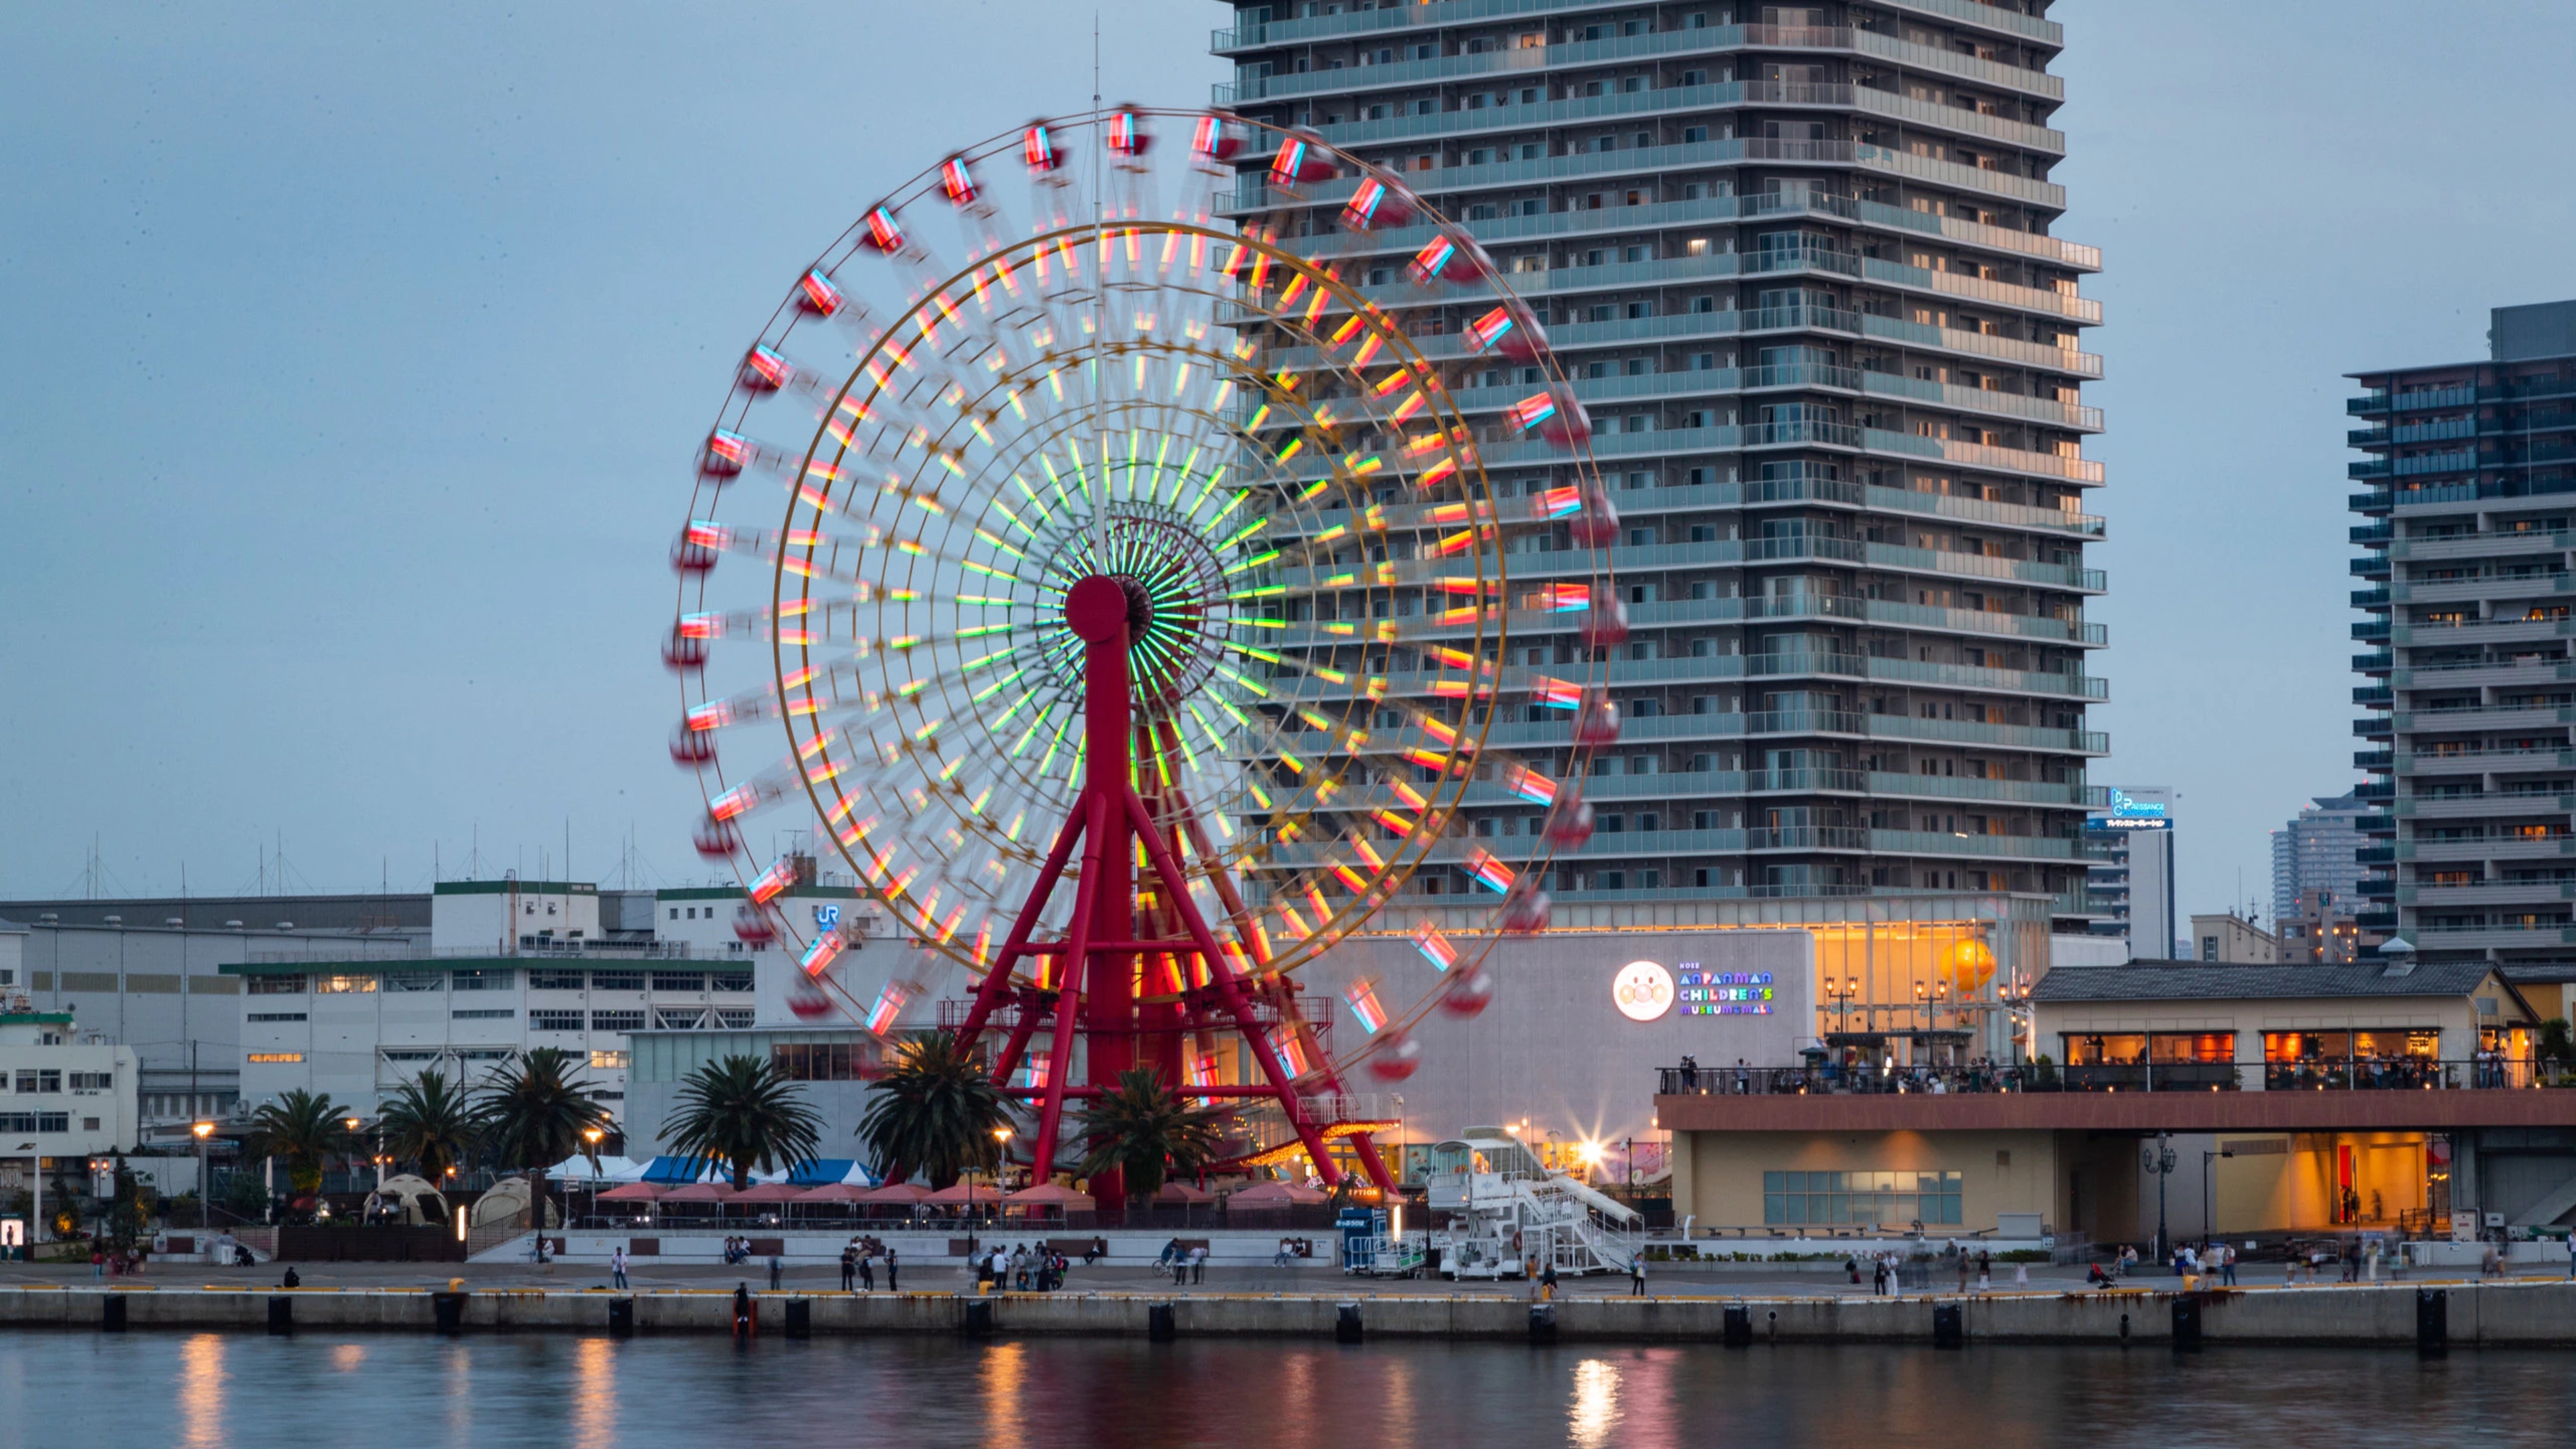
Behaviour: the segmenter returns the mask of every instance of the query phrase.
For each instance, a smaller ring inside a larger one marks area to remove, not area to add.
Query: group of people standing
[[[888,1291],[899,1291],[899,1259],[896,1250],[871,1237],[855,1239],[843,1248],[839,1257],[842,1291],[875,1291],[877,1266],[882,1262]]]
[[[1034,1247],[1024,1243],[1005,1250],[997,1244],[990,1252],[970,1260],[981,1291],[1051,1292],[1062,1286],[1070,1261],[1045,1243]]]

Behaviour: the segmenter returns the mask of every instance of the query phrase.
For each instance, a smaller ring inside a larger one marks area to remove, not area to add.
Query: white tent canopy
[[[626,1157],[602,1154],[596,1173],[586,1157],[576,1154],[548,1169],[549,1176],[560,1181],[574,1182],[591,1180],[595,1176],[604,1182],[623,1183],[639,1181],[645,1170],[645,1164],[635,1162]]]

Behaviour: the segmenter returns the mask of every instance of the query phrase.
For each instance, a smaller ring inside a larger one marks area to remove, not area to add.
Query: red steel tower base
[[[1254,984],[1237,973],[1193,901],[1175,850],[1183,836],[1205,864],[1236,928],[1243,959],[1264,963],[1266,955],[1239,895],[1186,801],[1173,786],[1155,786],[1156,797],[1180,823],[1167,839],[1135,785],[1135,754],[1160,755],[1166,747],[1162,726],[1137,724],[1129,665],[1129,643],[1152,617],[1145,589],[1123,578],[1094,574],[1076,583],[1067,596],[1067,623],[1085,643],[1086,779],[1004,944],[988,969],[957,1032],[963,1042],[977,1039],[1006,1007],[1017,1011],[992,1069],[1008,1093],[1037,1102],[1039,1122],[1031,1158],[1039,1183],[1054,1171],[1066,1100],[1099,1097],[1124,1071],[1147,1066],[1167,1085],[1194,1097],[1276,1101],[1328,1185],[1341,1179],[1327,1151],[1325,1127],[1311,1119],[1255,1002]],[[1184,1037],[1201,1029],[1237,1032],[1260,1070],[1262,1082],[1240,1086],[1187,1085],[1179,1067]],[[1032,940],[1077,846],[1083,855],[1070,922],[1061,941]],[[1139,957],[1148,953],[1184,962],[1179,991],[1146,996],[1139,988]],[[1008,1085],[1040,1030],[1049,1032],[1044,1079],[1024,1088]],[[1390,1193],[1393,1185],[1371,1135],[1349,1131],[1369,1180]],[[1090,1192],[1104,1212],[1124,1210],[1124,1187],[1115,1169],[1093,1176]],[[1013,985],[1013,970],[1023,957],[1044,959],[1036,988]],[[1293,996],[1282,986],[1258,993],[1277,1005],[1273,1018],[1295,1023]],[[1324,1092],[1340,1097],[1342,1084],[1320,1048],[1315,1073]],[[1138,939],[1139,906],[1166,939]],[[1071,1085],[1077,1037],[1083,1045],[1083,1085]],[[1146,857],[1142,880],[1134,865],[1138,844]]]

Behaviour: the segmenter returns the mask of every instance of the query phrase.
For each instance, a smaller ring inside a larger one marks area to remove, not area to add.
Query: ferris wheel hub
[[[1075,583],[1067,593],[1065,609],[1068,624],[1079,637],[1090,643],[1109,643],[1140,624],[1133,616],[1140,606],[1145,609],[1150,620],[1150,604],[1130,580],[1095,573]]]

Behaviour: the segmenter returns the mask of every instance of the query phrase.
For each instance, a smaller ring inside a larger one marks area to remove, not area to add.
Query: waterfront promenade
[[[467,1270],[439,1281],[363,1265],[315,1275],[289,1291],[264,1272],[221,1281],[203,1272],[107,1286],[72,1275],[28,1275],[0,1288],[0,1327],[98,1333],[165,1328],[277,1333],[313,1330],[722,1334],[734,1330],[735,1284],[751,1286],[762,1336],[896,1335],[922,1337],[1133,1336],[1582,1341],[1647,1343],[1868,1343],[1960,1348],[1972,1343],[2090,1343],[2415,1345],[2420,1348],[2576,1346],[2576,1281],[2443,1279],[2184,1291],[2178,1279],[2144,1279],[2098,1292],[2074,1283],[1986,1293],[1852,1294],[1829,1282],[1667,1282],[1651,1296],[1631,1296],[1624,1280],[1567,1284],[1544,1310],[1521,1291],[1421,1283],[1370,1285],[1315,1271],[1284,1275],[1268,1289],[1251,1280],[1181,1287],[1158,1281],[1082,1282],[1058,1292],[976,1296],[955,1274],[932,1274],[901,1292],[843,1293],[833,1285],[791,1283],[773,1292],[762,1275],[690,1273],[695,1281],[639,1282],[619,1293],[590,1271],[554,1276]]]

